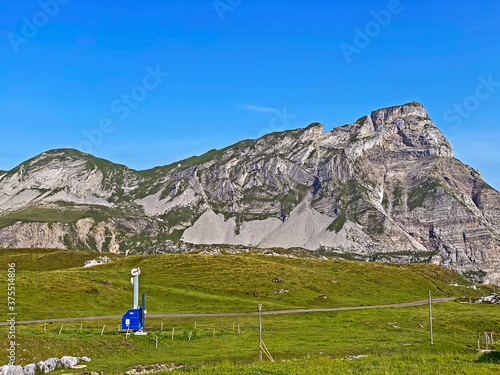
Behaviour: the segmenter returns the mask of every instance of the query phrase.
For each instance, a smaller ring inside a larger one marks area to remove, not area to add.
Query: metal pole
[[[138,309],[138,305],[139,289],[138,275],[134,275],[136,276],[133,276],[133,309]]]
[[[431,292],[429,289],[429,309],[430,327],[430,331],[431,345],[433,345],[433,336],[432,319],[433,321],[432,314],[432,305]]]
[[[260,350],[259,355],[259,359],[262,363],[262,333],[261,316],[261,312],[262,304],[258,304],[259,320],[259,348]]]
[[[141,321],[142,327],[142,332],[146,331],[145,330],[145,294],[142,294],[142,323]]]

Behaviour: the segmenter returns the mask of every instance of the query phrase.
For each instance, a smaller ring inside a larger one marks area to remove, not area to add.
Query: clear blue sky
[[[25,0],[2,2],[0,9],[0,169],[10,169],[30,157],[52,148],[80,148],[101,157],[139,169],[162,165],[215,148],[220,148],[246,138],[256,138],[266,132],[307,126],[311,122],[323,122],[328,129],[351,122],[375,109],[416,100],[425,105],[434,121],[452,143],[457,157],[481,171],[491,185],[500,190],[499,108],[500,96],[500,7],[499,1],[429,1],[331,1],[223,0],[216,2],[212,0],[152,0],[144,2],[117,0]],[[360,38],[359,30],[370,35]]]

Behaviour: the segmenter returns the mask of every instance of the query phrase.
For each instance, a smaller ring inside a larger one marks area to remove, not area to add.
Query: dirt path
[[[386,305],[364,306],[330,308],[308,309],[279,310],[275,311],[262,311],[262,315],[268,315],[287,314],[300,313],[323,312],[371,309],[398,307],[408,307],[428,304],[428,300],[424,300],[422,301]],[[147,314],[147,318],[171,318],[194,317],[214,317],[237,316],[245,316],[258,315],[258,312],[250,312],[246,313],[195,313],[153,314]],[[121,319],[123,315],[114,315],[112,316],[98,316],[86,317],[64,318],[60,318],[37,320],[16,321],[16,324],[29,324],[34,323],[57,322],[92,320],[115,319]],[[449,301],[456,299],[456,297],[450,297],[446,298],[441,298],[433,299],[432,302],[435,303]],[[8,325],[8,322],[0,322],[0,325]]]

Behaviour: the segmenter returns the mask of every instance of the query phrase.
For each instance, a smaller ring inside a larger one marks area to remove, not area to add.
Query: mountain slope
[[[269,134],[255,140],[245,140],[221,150],[213,150],[201,156],[145,171],[137,171],[73,150],[52,150],[29,160],[0,177],[0,245],[17,247],[26,246],[55,247],[129,253],[151,251],[183,251],[191,245],[228,244],[262,248],[275,247],[320,250],[364,259],[412,261],[432,261],[473,277],[487,273],[490,280],[498,279],[500,268],[500,194],[486,183],[477,171],[454,158],[451,145],[428,116],[424,106],[415,102],[375,111],[351,124],[323,133],[324,125],[315,123],[305,128]]]

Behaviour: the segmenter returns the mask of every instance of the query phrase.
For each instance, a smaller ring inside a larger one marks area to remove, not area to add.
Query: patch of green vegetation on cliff
[[[193,156],[178,162],[181,166],[181,168],[184,168],[202,164],[218,158],[222,156],[224,152],[221,150],[213,149],[199,156]]]
[[[18,211],[10,212],[2,216],[0,223],[0,227],[4,221],[4,223],[20,221],[23,222],[33,222],[52,223],[56,222],[67,223],[71,223],[76,221],[85,217],[93,216],[95,214],[91,211],[68,210],[64,209],[59,210],[47,208],[28,208]]]
[[[384,191],[383,196],[382,205],[386,211],[389,207],[389,199],[388,195],[386,191]]]
[[[418,207],[422,207],[424,202],[427,198],[435,195],[435,190],[440,184],[435,180],[431,180],[422,184],[418,187],[414,189],[409,193],[408,198],[407,204],[410,211],[412,211]]]
[[[487,275],[487,273],[483,271],[467,271],[462,275],[465,277],[471,282],[475,284],[481,284],[483,283],[485,278]]]
[[[159,216],[160,219],[167,222],[170,227],[172,227],[182,223],[189,223],[191,224],[195,222],[201,214],[197,212],[193,207],[183,206],[178,206],[180,207],[175,207],[170,210],[164,214]]]
[[[356,119],[356,123],[360,125],[361,126],[363,126],[366,122],[368,120],[369,116],[364,116],[362,117],[357,120]]]
[[[367,226],[366,226],[368,233],[373,234],[380,234],[384,233],[384,228],[385,218],[382,214],[375,210],[371,211],[373,212],[368,213],[367,220]]]
[[[119,247],[120,253],[125,254],[132,255],[141,254],[145,254],[155,247],[155,245],[160,244],[168,240],[177,241],[182,235],[184,231],[178,231],[174,230],[172,234],[170,234],[166,231],[159,234],[155,236],[152,236],[146,233],[142,233],[136,234],[132,236],[121,236],[119,243]]]
[[[399,206],[403,205],[403,197],[402,199],[403,194],[403,190],[400,185],[397,185],[394,190],[393,193],[393,207],[398,206],[399,204]]]
[[[176,186],[176,182],[172,182],[163,189],[161,194],[160,195],[159,199],[162,200],[168,198],[173,190],[176,190],[174,189]]]
[[[339,233],[340,231],[343,227],[346,221],[347,217],[345,212],[342,212],[327,228],[327,230],[331,232],[335,231],[335,233]]]

